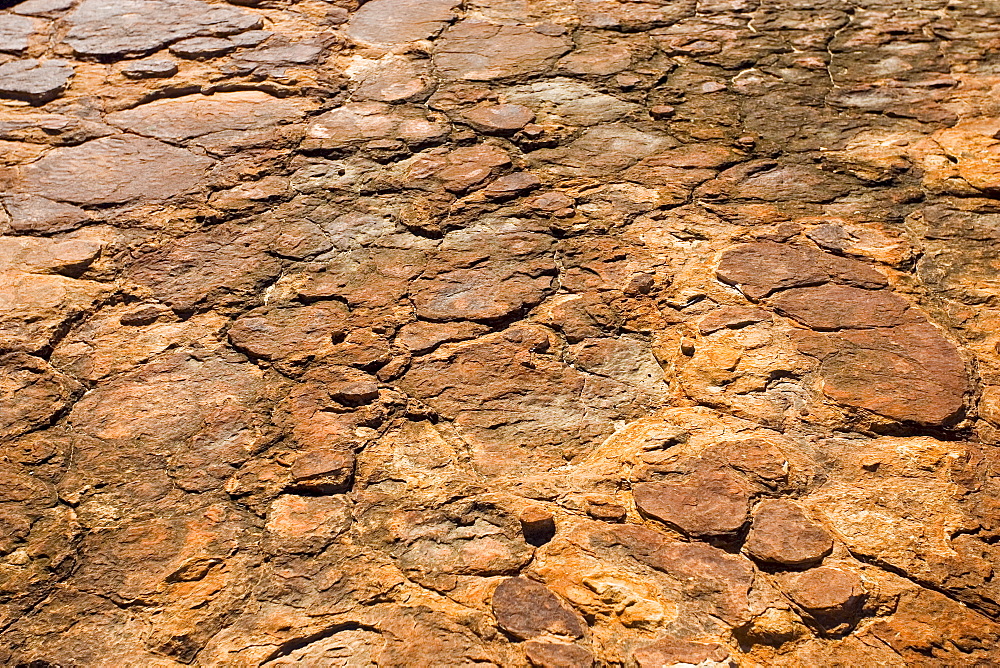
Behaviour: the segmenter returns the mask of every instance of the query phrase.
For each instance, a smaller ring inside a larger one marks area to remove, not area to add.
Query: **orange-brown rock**
[[[754,510],[752,524],[743,549],[752,557],[761,562],[793,567],[806,565],[819,561],[833,549],[833,540],[823,528],[805,515],[801,508],[789,500],[768,499],[759,503]]]
[[[684,664],[695,665],[729,665],[729,652],[722,646],[716,643],[705,643],[668,638],[664,638],[653,643],[647,644],[634,651],[633,657],[638,666],[642,668],[670,665]]]
[[[492,609],[500,627],[515,637],[521,639],[529,639],[545,634],[577,638],[583,636],[585,627],[578,615],[547,588],[537,582],[521,577],[505,579],[497,587],[492,596]]]
[[[833,568],[822,567],[808,570],[802,573],[788,578],[785,590],[789,597],[827,630],[833,630],[851,621],[854,616],[858,614],[865,595],[864,585],[859,577],[851,572]]]
[[[777,290],[832,282],[862,288],[881,288],[887,285],[885,277],[864,263],[821,252],[804,246],[788,245],[769,242],[762,242],[738,246],[724,253],[718,267],[717,274],[720,280],[737,287],[749,297],[755,299],[766,297]]]
[[[29,668],[277,666],[1000,666],[1000,294],[1000,110],[995,62],[1000,30],[987,2],[782,3],[722,0],[0,0],[0,665]]]
[[[593,654],[585,648],[575,645],[564,643],[533,641],[525,642],[525,649],[527,657],[533,666],[540,668],[591,668],[594,663]]]
[[[739,479],[726,473],[710,471],[695,473],[677,482],[659,482],[641,483],[635,486],[634,493],[637,508],[643,513],[672,527],[690,536],[706,538],[733,535],[745,525],[749,513],[750,492]]]

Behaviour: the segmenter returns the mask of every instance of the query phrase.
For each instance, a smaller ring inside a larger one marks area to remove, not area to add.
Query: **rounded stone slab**
[[[133,79],[158,78],[165,78],[170,77],[177,73],[178,67],[176,63],[170,60],[150,59],[137,61],[130,63],[121,70],[122,74],[126,77]]]
[[[30,36],[35,32],[35,23],[32,19],[21,16],[0,14],[0,51],[11,53],[21,53],[28,48]]]
[[[828,631],[845,631],[862,608],[866,592],[862,581],[856,573],[834,568],[822,567],[808,570],[800,574],[787,578],[781,583],[781,587],[791,600],[804,610],[821,629]]]
[[[81,226],[89,219],[89,214],[80,208],[33,195],[14,194],[0,198],[0,202],[9,216],[11,229],[19,233],[36,233],[47,234],[71,230]]]
[[[58,97],[66,87],[75,69],[67,62],[60,60],[41,61],[33,59],[26,59],[9,62],[0,66],[0,97],[12,98],[26,101],[36,104],[42,104]]]
[[[24,236],[0,236],[0,272],[16,271],[41,274],[60,274],[73,277],[79,276],[99,255],[102,247],[99,243],[78,239],[57,240]]]
[[[236,49],[236,45],[232,40],[213,37],[195,37],[178,42],[170,46],[170,52],[177,56],[188,59],[204,59],[216,57],[229,53]]]
[[[789,566],[800,566],[817,562],[832,550],[833,542],[829,534],[819,525],[807,517],[802,510],[793,502],[781,499],[773,499],[761,502],[755,512],[752,526],[745,545],[746,552],[758,561]]]
[[[755,300],[765,297],[778,290],[815,285],[828,282],[840,283],[862,288],[882,288],[888,285],[884,276],[865,263],[823,252],[804,246],[766,242],[759,242],[739,245],[729,249],[722,255],[717,271],[717,277],[723,282],[736,287],[748,297]]]
[[[139,55],[150,53],[179,40],[200,36],[214,36],[236,34],[261,27],[262,23],[259,17],[225,5],[212,5],[196,0],[84,0],[66,20],[70,27],[65,41],[77,54],[100,57]]]
[[[748,515],[750,496],[744,485],[733,476],[722,472],[694,473],[680,482],[653,482],[637,484],[634,489],[635,502],[640,511],[690,536],[707,537],[731,535],[744,526]]]
[[[463,114],[463,118],[476,130],[489,134],[511,134],[520,130],[534,119],[534,113],[528,108],[522,105],[514,104],[500,104],[475,108]]]
[[[391,55],[377,61],[373,61],[350,72],[351,79],[357,84],[351,99],[359,101],[370,101],[394,103],[424,99],[430,94],[434,86],[429,74],[429,61],[425,59],[413,60],[400,56]]]
[[[459,4],[459,0],[372,0],[363,5],[353,16],[347,28],[347,35],[356,41],[368,44],[386,46],[422,40],[437,35],[454,16],[454,8]]]
[[[834,284],[827,284],[819,286],[789,289],[780,293],[768,302],[779,312],[790,317],[815,330],[831,330],[897,326],[905,323],[909,305],[904,299],[893,293],[885,290],[869,290]]]
[[[510,634],[521,639],[528,639],[547,634],[552,634],[577,638],[582,637],[584,633],[584,627],[578,615],[555,594],[542,584],[522,577],[504,579],[495,590],[492,601],[492,608],[499,625]]]
[[[196,186],[213,160],[148,138],[125,135],[100,138],[81,145],[55,149],[36,162],[22,169],[19,181],[20,190],[53,200],[85,205],[117,204],[139,200],[158,200],[177,195]]]
[[[824,567],[810,570],[794,577],[783,587],[794,601],[809,612],[819,613],[842,610],[858,600],[864,593],[863,583],[856,574],[839,569]]]
[[[969,386],[964,363],[953,343],[946,339],[935,326],[926,321],[896,327],[864,330],[845,330],[838,338],[849,345],[823,360],[821,370],[824,394],[839,403],[865,409],[889,418],[926,424],[945,424],[961,413]]]
[[[437,47],[433,60],[436,68],[445,78],[486,81],[527,74],[537,74],[547,70],[555,60],[570,50],[572,45],[567,37],[542,34],[530,26],[520,25],[502,25],[466,19],[445,32],[437,42]]]
[[[32,16],[43,16],[50,15],[56,12],[64,11],[72,7],[74,0],[28,0],[17,4],[12,9],[13,13]]]
[[[171,99],[158,100],[135,108],[109,114],[105,119],[109,124],[124,130],[166,141],[176,142],[226,130],[251,130],[301,120],[305,115],[306,111],[314,106],[310,101],[294,98],[277,98],[262,92],[246,91],[242,92],[219,93],[209,96],[197,94]]]

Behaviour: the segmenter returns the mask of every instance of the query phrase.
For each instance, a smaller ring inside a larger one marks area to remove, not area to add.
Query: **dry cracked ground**
[[[486,666],[550,668],[700,666],[1000,666],[1000,206],[1000,5],[988,0],[409,0],[4,0],[0,25],[0,664],[13,667]]]

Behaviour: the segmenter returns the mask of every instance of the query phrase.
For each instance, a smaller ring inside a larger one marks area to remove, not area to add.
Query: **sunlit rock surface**
[[[1000,664],[1000,457],[1000,71],[1000,20],[990,3],[939,0],[817,3],[729,0],[6,0],[0,8],[0,665],[15,667],[485,666],[554,668],[700,666],[990,666]]]

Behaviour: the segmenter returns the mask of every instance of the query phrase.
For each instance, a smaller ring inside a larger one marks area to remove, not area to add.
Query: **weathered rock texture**
[[[664,666],[1000,666],[1000,323],[1000,24],[995,5],[969,0],[841,0],[6,0],[0,10],[0,665],[15,667],[497,666],[658,668]]]

